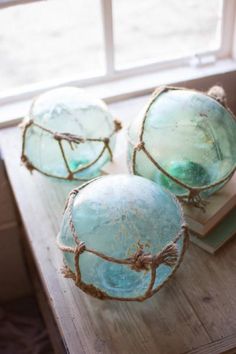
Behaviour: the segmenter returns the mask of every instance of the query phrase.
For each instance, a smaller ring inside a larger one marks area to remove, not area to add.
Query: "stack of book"
[[[184,210],[185,218],[189,226],[190,232],[190,240],[194,243],[208,252],[213,254],[222,246],[236,234],[236,172],[231,180],[219,191],[207,199],[207,203],[205,213],[200,209],[186,205],[184,205]]]

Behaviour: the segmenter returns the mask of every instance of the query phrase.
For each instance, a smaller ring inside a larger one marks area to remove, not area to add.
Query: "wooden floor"
[[[88,296],[74,286],[71,280],[63,278],[60,271],[63,261],[62,253],[57,249],[55,241],[59,228],[66,195],[78,183],[59,181],[45,177],[36,172],[31,175],[24,167],[20,166],[19,133],[17,127],[0,130],[1,147],[7,171],[27,234],[27,240],[33,255],[49,302],[62,337],[69,353],[78,354],[82,353],[127,354],[167,354],[196,353],[200,354],[236,353],[236,323],[236,240],[232,240],[215,256],[211,256],[191,244],[188,250],[183,263],[173,279],[157,295],[143,303],[123,303],[107,301],[103,302]]]

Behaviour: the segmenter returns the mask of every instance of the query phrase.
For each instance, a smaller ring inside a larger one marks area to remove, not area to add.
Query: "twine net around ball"
[[[156,89],[153,93],[149,102],[146,107],[142,122],[141,122],[139,135],[137,145],[129,139],[129,143],[133,146],[133,151],[131,161],[131,172],[134,174],[138,174],[136,168],[136,160],[138,152],[142,151],[146,156],[151,163],[163,174],[181,187],[185,188],[188,192],[188,196],[177,195],[177,198],[181,201],[201,209],[204,211],[206,206],[207,202],[201,198],[200,193],[202,192],[218,186],[223,183],[230,180],[234,173],[236,169],[234,166],[231,171],[223,178],[212,184],[206,185],[199,187],[193,187],[183,182],[172,175],[165,170],[160,164],[150,153],[147,149],[145,145],[144,137],[145,123],[147,118],[147,114],[151,106],[158,96],[165,92],[169,90],[187,90],[184,88],[168,86],[164,86]],[[219,86],[213,86],[205,95],[210,97],[214,99],[219,103],[224,106],[225,109],[229,111],[231,115],[235,118],[233,114],[227,106],[227,102],[224,89]]]
[[[79,136],[69,133],[64,133],[54,132],[35,122],[32,116],[29,120],[24,122],[20,125],[23,130],[22,135],[22,142],[21,161],[30,172],[36,170],[41,173],[47,176],[62,179],[84,181],[88,180],[90,178],[80,178],[75,175],[86,170],[87,170],[100,160],[106,151],[108,151],[110,160],[111,162],[113,159],[113,155],[112,150],[110,146],[110,140],[118,131],[122,129],[122,125],[120,121],[114,119],[114,126],[113,130],[109,136],[104,138],[90,138]],[[30,127],[36,127],[42,131],[49,134],[58,144],[63,161],[67,172],[67,176],[59,176],[54,174],[50,174],[43,171],[34,165],[32,161],[30,161],[26,154],[25,148],[26,146],[27,132]],[[72,171],[68,162],[63,146],[63,141],[68,142],[73,151],[79,144],[83,144],[87,142],[103,143],[103,147],[97,157],[92,161],[83,166],[79,167]]]
[[[98,177],[86,183],[79,187],[72,190],[67,200],[64,212],[68,212],[69,226],[75,243],[75,247],[70,247],[62,244],[59,239],[59,233],[57,239],[57,245],[62,251],[70,253],[74,255],[74,263],[75,273],[65,264],[62,270],[64,277],[73,279],[74,283],[86,293],[94,297],[104,300],[135,301],[143,301],[150,297],[162,288],[167,281],[173,276],[183,259],[184,254],[188,244],[189,235],[188,232],[188,228],[184,221],[182,207],[181,211],[182,227],[174,239],[163,248],[159,253],[156,254],[144,253],[144,246],[140,241],[138,244],[137,250],[134,254],[127,258],[121,259],[112,257],[89,247],[80,239],[76,231],[72,218],[72,212],[75,198],[84,187],[102,177]],[[95,255],[109,262],[127,266],[134,271],[140,272],[143,271],[151,271],[151,277],[150,282],[143,296],[136,297],[119,297],[111,296],[104,291],[96,287],[92,284],[87,284],[83,282],[83,278],[80,269],[80,256],[84,251]],[[160,284],[154,288],[154,286],[158,268],[162,263],[172,268],[173,268],[169,276]],[[181,251],[179,252],[177,242],[182,238],[183,243]]]

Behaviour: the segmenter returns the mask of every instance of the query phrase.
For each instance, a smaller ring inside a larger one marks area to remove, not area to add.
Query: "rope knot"
[[[34,167],[25,155],[22,155],[21,158],[22,163],[24,164],[26,168],[30,171],[31,174],[34,169]]]
[[[172,243],[167,244],[160,253],[155,256],[153,260],[153,265],[156,267],[163,263],[171,267],[173,267],[176,263],[178,259],[178,250],[177,246],[174,242],[170,242]]]
[[[151,255],[149,254],[145,254],[143,250],[143,247],[140,247],[133,256],[132,260],[131,269],[140,272],[138,271],[149,270],[149,262],[147,262],[147,256],[149,259]]]
[[[109,144],[110,140],[107,136],[106,138],[103,139],[104,144],[107,146]]]
[[[139,271],[143,271],[148,270],[153,267],[156,268],[161,264],[164,264],[168,266],[173,267],[176,263],[178,259],[178,250],[177,245],[173,242],[171,242],[164,247],[162,251],[155,255],[151,255],[150,253],[144,253],[143,249],[143,245],[140,245],[139,249],[136,252],[131,259],[131,269],[132,269],[139,272]]]
[[[195,206],[195,207],[200,209],[204,212],[205,212],[205,208],[207,204],[207,202],[201,198],[200,194],[200,190],[196,189],[191,189],[188,196],[186,201],[184,201],[188,204]]]
[[[65,204],[64,211],[65,212],[69,205],[75,197],[79,192],[79,191],[78,189],[74,189],[70,192]]]
[[[114,125],[115,129],[114,127],[115,132],[117,132],[122,129],[122,123],[118,120],[115,119],[114,121]]]
[[[144,146],[145,145],[143,141],[142,141],[136,145],[135,149],[138,151],[139,151],[143,150]]]
[[[82,137],[69,133],[62,133],[56,132],[54,133],[53,134],[53,138],[58,141],[62,140],[66,140],[69,143],[74,143],[76,144],[85,143],[86,139],[87,138]]]
[[[19,128],[24,129],[25,129],[32,125],[33,124],[33,120],[31,119],[27,119],[29,120],[23,121],[19,124]]]
[[[228,105],[227,104],[227,100],[225,91],[222,86],[215,85],[208,90],[207,94],[216,100],[221,104],[224,106]]]
[[[53,138],[58,141],[60,141],[62,138],[61,134],[57,132],[56,131],[53,135]]]
[[[185,223],[184,222],[181,226],[181,228],[183,231],[188,230],[188,225]]]
[[[76,246],[74,251],[75,255],[79,256],[80,254],[84,252],[85,248],[86,247],[84,242],[81,241],[80,240]]]

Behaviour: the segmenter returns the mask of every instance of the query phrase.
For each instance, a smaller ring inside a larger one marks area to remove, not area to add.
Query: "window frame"
[[[200,68],[205,66],[215,65],[216,61],[229,58],[232,58],[234,37],[236,0],[222,0],[222,25],[220,29],[221,46],[219,50],[215,50],[199,53],[194,56],[181,57],[176,59],[172,59],[161,61],[156,61],[130,66],[120,69],[115,68],[115,56],[112,8],[112,0],[100,0],[101,4],[101,19],[103,27],[104,44],[106,67],[105,74],[83,78],[67,78],[63,80],[51,80],[47,82],[39,82],[34,84],[30,84],[14,89],[7,90],[0,94],[0,104],[7,104],[18,101],[30,99],[46,90],[53,89],[53,88],[67,85],[85,87],[91,87],[96,85],[107,84],[116,81],[120,81],[125,79],[137,77],[141,75],[147,75],[151,73],[161,73],[167,70],[180,68],[183,67],[187,68],[192,67]],[[46,0],[0,0],[0,9],[9,6],[14,6]]]
[[[43,0],[0,0],[0,9],[6,8],[8,7],[20,5],[30,3],[41,1],[45,1]]]

